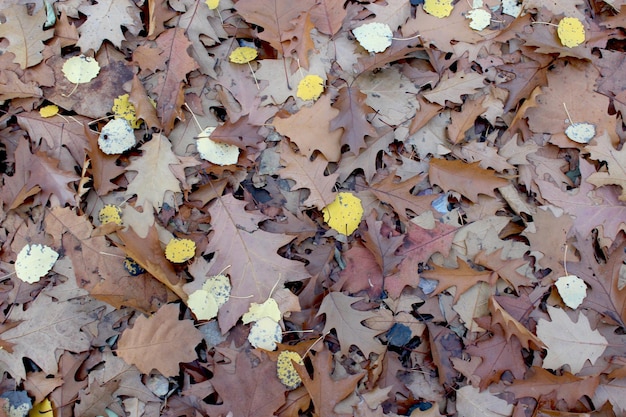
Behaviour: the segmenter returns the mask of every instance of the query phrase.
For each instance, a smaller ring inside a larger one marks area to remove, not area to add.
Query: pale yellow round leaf
[[[589,123],[573,123],[565,129],[565,133],[568,138],[578,143],[584,144],[588,143],[592,140],[596,133],[594,124]]]
[[[89,82],[98,75],[100,68],[98,63],[95,58],[88,57],[83,55],[75,56],[66,60],[62,68],[62,70],[66,78],[71,82],[75,84],[80,84]]]
[[[17,256],[15,264],[15,271],[18,278],[23,281],[29,283],[37,282],[51,270],[59,256],[58,253],[48,246],[40,244],[25,245],[20,251]]]
[[[581,44],[585,41],[585,30],[583,24],[579,19],[572,17],[565,17],[559,22],[557,32],[560,40],[563,45],[570,48],[573,48]]]
[[[223,305],[228,301],[232,287],[230,281],[228,277],[222,274],[214,276],[208,278],[203,285],[202,289],[206,291],[211,294],[214,298],[219,308]]]
[[[98,140],[98,145],[104,154],[120,154],[130,149],[136,144],[134,131],[127,119],[121,118],[111,120],[105,125],[100,133]]]
[[[364,24],[353,30],[353,33],[361,46],[369,52],[376,53],[383,52],[391,45],[393,34],[391,28],[386,24],[378,22],[373,22]]]
[[[424,11],[425,11],[433,16],[440,18],[444,18],[449,16],[453,9],[452,0],[425,0],[423,7]]]
[[[187,305],[198,320],[210,320],[216,317],[219,309],[218,303],[213,295],[203,289],[193,291],[193,293],[188,296]]]
[[[265,317],[271,318],[273,320],[277,322],[281,320],[281,313],[278,305],[276,301],[272,298],[268,298],[264,303],[260,304],[254,302],[249,306],[249,311],[242,316],[242,320],[244,324],[249,323],[253,321],[257,321]]]
[[[336,196],[335,200],[328,205],[322,210],[325,222],[332,228],[342,234],[349,235],[353,233],[358,227],[361,221],[363,213],[363,208],[360,199],[352,194],[345,192],[341,192]]]
[[[196,245],[194,241],[187,239],[173,238],[167,243],[165,250],[165,255],[168,260],[175,263],[180,263],[185,262],[190,259],[195,255]]]
[[[298,387],[302,381],[294,366],[292,360],[300,365],[305,365],[301,357],[297,352],[291,351],[282,351],[279,355],[277,361],[277,375],[279,379],[288,389],[292,390]]]
[[[213,10],[218,8],[220,0],[206,0],[205,2],[210,10]]]
[[[254,323],[251,327],[248,339],[252,346],[270,351],[276,350],[277,346],[276,344],[282,342],[282,330],[279,324],[275,321],[268,317],[264,317]]]
[[[316,75],[307,75],[299,82],[297,90],[297,97],[303,100],[317,100],[324,90],[324,80],[320,76]]]
[[[55,105],[46,105],[48,106],[41,107],[39,111],[41,117],[46,118],[54,116],[59,113],[59,107]]]
[[[208,136],[215,130],[215,127],[208,127],[197,137],[196,146],[201,158],[220,166],[232,165],[237,163],[239,156],[240,150],[237,146],[229,144],[217,142],[213,140]]]
[[[244,46],[246,47],[238,47],[230,54],[229,59],[232,63],[243,64],[248,63],[256,58],[258,54],[256,49],[250,47]]]
[[[482,9],[472,9],[467,13],[466,18],[471,19],[469,26],[473,29],[479,31],[483,30],[490,25],[491,21],[491,16],[490,12],[486,10],[481,8]]]
[[[585,281],[574,275],[569,275],[558,278],[555,284],[562,299],[567,306],[575,310],[582,302],[586,296],[587,287]]]

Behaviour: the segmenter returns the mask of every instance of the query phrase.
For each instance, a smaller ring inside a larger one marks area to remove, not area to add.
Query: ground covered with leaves
[[[396,416],[612,416],[626,413],[626,182],[623,115],[626,108],[626,0],[551,1],[340,0],[3,0],[0,10],[0,143],[2,178],[0,214],[0,403],[4,412],[52,416]]]

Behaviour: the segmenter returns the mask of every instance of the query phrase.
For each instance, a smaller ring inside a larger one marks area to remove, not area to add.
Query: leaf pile
[[[57,416],[421,416],[623,415],[626,409],[626,160],[625,1],[451,0],[220,0],[16,0],[0,5],[0,273],[0,404],[3,408]]]

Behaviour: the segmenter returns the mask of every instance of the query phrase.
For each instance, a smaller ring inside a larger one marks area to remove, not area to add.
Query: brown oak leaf
[[[479,162],[468,164],[462,161],[456,160],[432,159],[430,162],[429,173],[429,177],[431,184],[436,184],[446,191],[453,190],[462,194],[473,202],[478,202],[478,194],[483,194],[495,197],[494,189],[500,187],[508,185],[508,181],[495,175],[494,171],[483,169],[479,167]]]

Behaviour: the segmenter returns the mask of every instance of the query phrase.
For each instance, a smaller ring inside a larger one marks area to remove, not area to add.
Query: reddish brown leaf
[[[357,155],[361,152],[361,148],[365,148],[366,144],[364,140],[365,136],[376,136],[376,131],[367,119],[367,114],[375,112],[365,102],[367,96],[355,87],[345,87],[339,90],[339,95],[333,107],[339,111],[338,115],[333,118],[330,122],[330,130],[334,131],[339,128],[343,129],[341,140],[342,145],[348,145],[350,150],[353,154]]]
[[[435,265],[434,269],[422,271],[419,276],[429,279],[434,279],[440,281],[437,287],[430,296],[438,294],[451,287],[456,287],[453,303],[456,303],[461,295],[466,291],[479,282],[486,282],[493,286],[498,276],[489,271],[480,271],[471,267],[461,259],[457,258],[459,268],[455,269],[451,269]]]
[[[478,162],[469,164],[456,160],[450,161],[442,159],[433,159],[430,161],[429,176],[431,184],[437,184],[446,191],[453,190],[458,192],[474,202],[478,201],[478,194],[483,194],[495,196],[494,189],[508,184],[507,180],[497,177],[493,171],[480,168]]]

